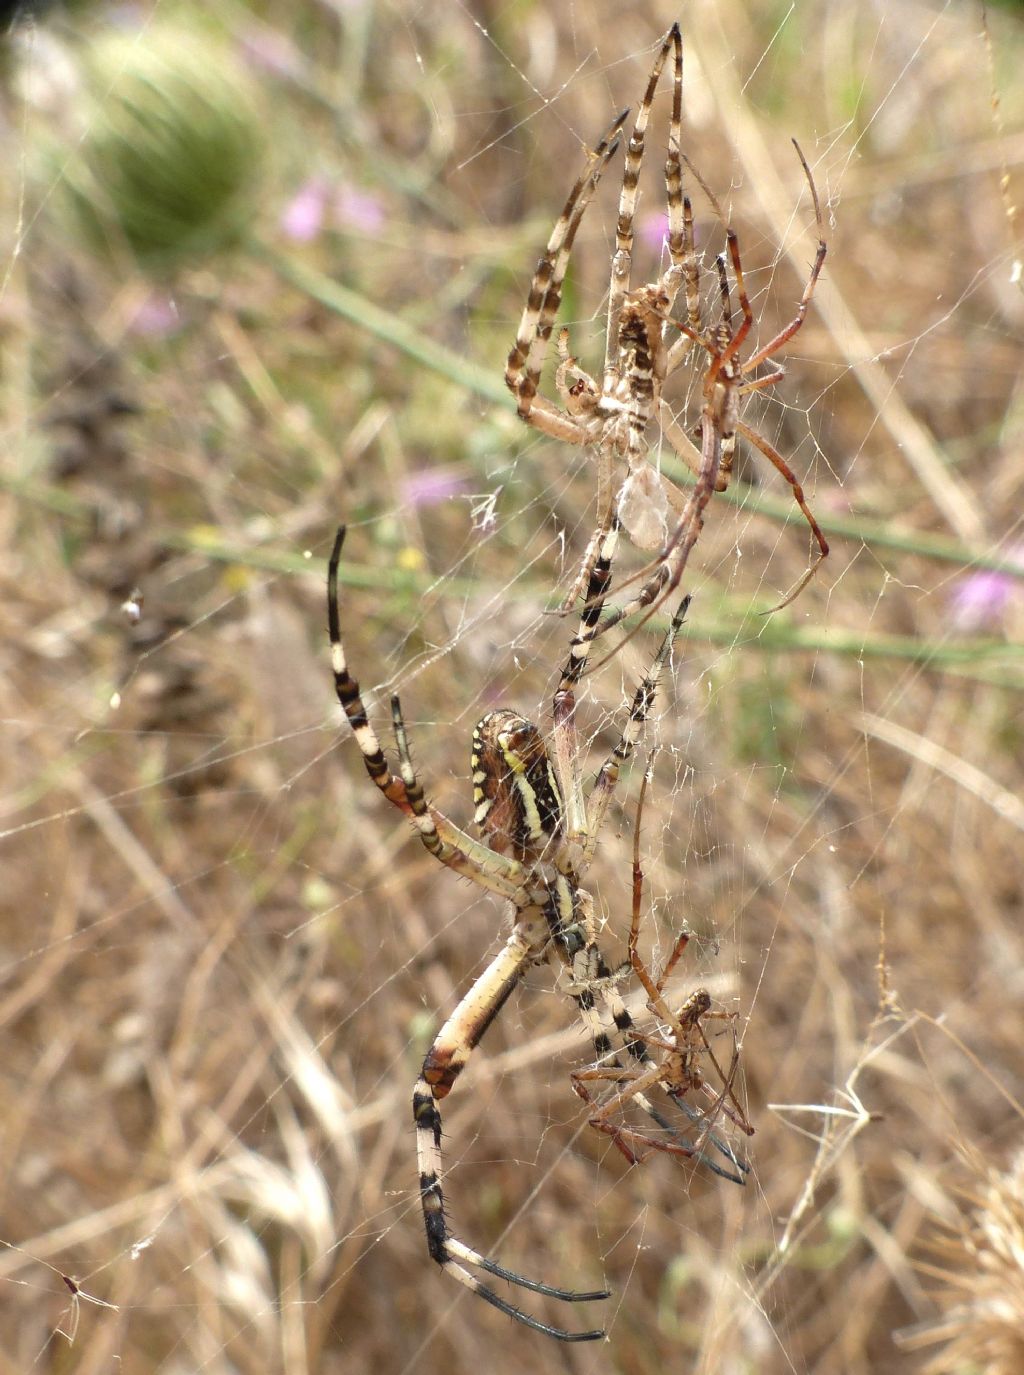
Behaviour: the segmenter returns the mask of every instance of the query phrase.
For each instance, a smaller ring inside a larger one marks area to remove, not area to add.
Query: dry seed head
[[[942,1276],[943,1286],[934,1297],[946,1313],[916,1344],[943,1342],[943,1347],[925,1366],[926,1375],[962,1375],[968,1371],[983,1371],[988,1375],[1016,1375],[1024,1369],[1024,1151],[1015,1158],[1005,1172],[990,1168],[979,1181],[981,1187],[973,1194],[971,1211],[934,1245],[942,1260],[931,1272]]]

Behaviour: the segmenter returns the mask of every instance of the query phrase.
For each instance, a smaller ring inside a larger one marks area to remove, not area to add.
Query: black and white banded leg
[[[450,1092],[469,1057],[531,963],[539,959],[551,936],[540,915],[535,935],[525,923],[519,926],[446,1021],[429,1049],[412,1097],[416,1134],[420,1194],[430,1257],[452,1278],[516,1321],[563,1342],[595,1341],[604,1337],[604,1330],[570,1331],[539,1320],[495,1293],[474,1271],[479,1269],[522,1289],[566,1303],[592,1302],[608,1298],[610,1290],[574,1291],[531,1280],[480,1254],[453,1235],[446,1219],[443,1185],[442,1122],[438,1103]]]

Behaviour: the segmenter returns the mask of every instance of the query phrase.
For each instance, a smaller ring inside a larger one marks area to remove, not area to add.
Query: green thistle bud
[[[87,129],[77,154],[66,162],[65,175],[77,213],[90,240],[116,256],[129,251],[144,269],[165,269],[225,247],[238,237],[251,217],[262,163],[263,136],[252,90],[228,54],[204,35],[148,29],[141,40],[105,38],[92,49],[87,60],[89,94]]]

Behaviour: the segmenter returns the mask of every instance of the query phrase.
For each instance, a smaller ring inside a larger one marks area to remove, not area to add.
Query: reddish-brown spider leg
[[[633,1130],[612,1122],[602,1115],[598,1104],[586,1089],[582,1081],[589,1078],[602,1079],[614,1076],[615,1072],[610,1069],[596,1073],[586,1070],[574,1072],[570,1076],[573,1089],[589,1108],[598,1110],[587,1117],[587,1122],[590,1127],[609,1136],[630,1165],[642,1164],[648,1153],[638,1155],[628,1146],[623,1138],[627,1133]],[[628,1077],[631,1071],[622,1070],[623,1077]]]
[[[766,457],[791,487],[794,499],[808,524],[819,548],[819,556],[805,571],[785,598],[765,614],[782,609],[793,601],[808,583],[829,553],[829,545],[817,521],[806,502],[803,490],[794,473],[778,451],[759,434],[741,421],[736,422],[736,431]]]
[[[686,1159],[695,1159],[712,1166],[716,1173],[725,1174],[722,1170],[709,1161],[704,1152],[704,1146],[712,1137],[711,1124],[714,1114],[700,1115],[705,1127],[692,1146],[677,1140],[658,1140],[642,1129],[610,1121],[603,1113],[612,1104],[607,1104],[589,1117],[588,1124],[594,1129],[608,1135],[630,1164],[642,1164],[654,1151]],[[573,1086],[578,1095],[591,1107],[598,1106],[582,1084],[574,1076]],[[647,1148],[641,1152],[633,1148],[630,1141]],[[731,1175],[724,1175],[729,1179],[744,1182]],[[581,1071],[579,1075],[588,1075],[590,1071]]]

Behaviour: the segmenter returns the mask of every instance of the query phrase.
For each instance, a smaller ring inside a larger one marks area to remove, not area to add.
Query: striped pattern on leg
[[[673,111],[678,98],[681,113],[681,35],[677,22],[666,36],[655,60],[626,150],[616,226],[616,251],[613,257],[610,283],[606,348],[606,370],[614,370],[617,366],[620,348],[619,325],[624,298],[628,289],[632,263],[633,225],[637,202],[638,182],[644,154],[646,132],[657,86],[670,48],[674,45],[676,50],[676,71],[679,84],[678,92],[674,86]]]
[[[395,776],[368,717],[358,682],[349,672],[341,634],[338,598],[338,568],[346,531],[343,525],[337,532],[328,565],[328,626],[336,695],[353,730],[368,775],[380,792],[413,822],[420,839],[432,857],[486,889],[510,900],[520,911],[532,901],[523,881],[523,867],[515,860],[495,853],[466,835],[445,818],[430,811],[413,768],[398,696],[392,698],[392,718],[400,760],[401,776]]]
[[[452,1235],[447,1224],[443,1186],[442,1121],[437,1101],[449,1094],[471,1053],[539,951],[524,930],[517,929],[445,1023],[428,1052],[413,1094],[413,1114],[416,1133],[419,1188],[429,1255],[449,1276],[507,1315],[541,1333],[565,1342],[594,1341],[604,1337],[603,1330],[572,1332],[542,1322],[498,1296],[465,1266],[475,1267],[527,1290],[569,1303],[596,1301],[609,1297],[608,1291],[570,1291],[525,1278],[485,1257]]]
[[[628,965],[621,970],[611,970],[596,944],[592,941],[571,964],[573,981],[568,990],[594,1047],[595,1063],[608,1070],[610,1079],[618,1069],[627,1083],[635,1072],[626,1070],[606,1030],[596,1005],[598,999],[605,1005],[628,1055],[649,1078],[652,1085],[658,1082],[657,1065],[616,987],[619,978],[628,972]],[[653,1144],[655,1149],[671,1149],[674,1143],[677,1151],[703,1164],[712,1172],[728,1181],[743,1185],[750,1168],[721,1135],[708,1129],[705,1116],[688,1102],[682,1093],[663,1085],[667,1094],[704,1135],[705,1144],[714,1147],[734,1168],[723,1168],[705,1149],[695,1150],[678,1129],[650,1100],[644,1091],[631,1093],[630,1098],[666,1134],[666,1145]],[[642,1139],[642,1133],[610,1130],[608,1134],[632,1165],[638,1160],[628,1146],[628,1139]],[[588,1103],[592,1101],[574,1081],[576,1090]]]
[[[589,864],[612,797],[619,781],[621,765],[632,756],[654,702],[663,673],[674,643],[684,622],[692,598],[687,595],[681,602],[665,635],[650,668],[636,690],[631,708],[619,740],[599,771],[588,800],[587,831],[588,838],[584,853],[584,864]]]
[[[597,634],[610,582],[612,564],[619,535],[619,522],[615,517],[602,539],[590,573],[578,629],[573,639],[553,701],[553,722],[552,745],[557,773],[562,784],[565,834],[571,841],[588,835],[587,808],[583,798],[580,779],[578,739],[575,721],[576,701],[575,690],[585,670],[591,646]]]
[[[328,625],[332,667],[337,698],[351,726],[367,772],[372,781],[390,802],[408,815],[412,815],[412,808],[401,780],[392,774],[376,733],[369,721],[358,682],[349,672],[341,635],[337,592],[338,568],[347,528],[341,525],[337,532],[328,564]]]
[[[656,1065],[644,1042],[636,1034],[636,1024],[614,986],[608,986],[600,991],[625,1047],[637,1064],[649,1070]],[[749,1172],[749,1166],[738,1158],[733,1149],[725,1139],[713,1131],[706,1131],[706,1142],[714,1147],[735,1169],[728,1170],[721,1166],[703,1150],[691,1154],[693,1158],[721,1177],[741,1185],[745,1184],[745,1177]],[[661,1113],[643,1093],[633,1095],[637,1105],[673,1140],[681,1143],[689,1149],[674,1124]],[[666,1087],[668,1095],[690,1120],[703,1129],[707,1126],[704,1114],[690,1104],[682,1093]]]
[[[570,252],[583,214],[588,206],[608,162],[620,144],[617,136],[628,115],[628,110],[618,115],[588,158],[588,166],[574,184],[536,269],[515,342],[506,364],[506,383],[517,398],[519,414],[527,418],[533,405],[552,327],[561,301],[561,291]]]

